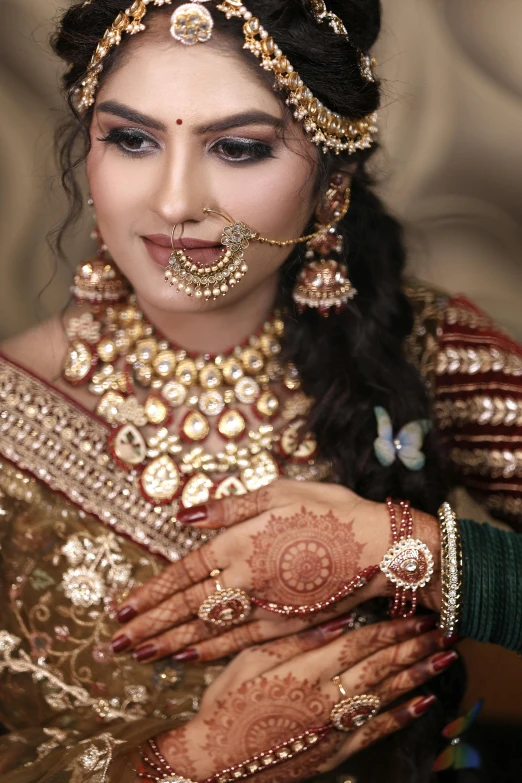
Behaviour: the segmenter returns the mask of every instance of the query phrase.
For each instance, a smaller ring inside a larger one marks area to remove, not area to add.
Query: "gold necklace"
[[[294,477],[324,478],[325,468],[316,458],[317,445],[314,436],[302,430],[313,401],[303,393],[295,366],[280,359],[283,322],[277,314],[243,344],[218,355],[193,355],[164,339],[146,319],[131,294],[124,303],[101,310],[96,306],[70,322],[67,331],[70,342],[63,373],[64,380],[74,385],[89,384],[89,391],[100,397],[95,412],[113,427],[110,442],[111,455],[121,467],[138,475],[141,490],[146,499],[155,504],[167,504],[180,497],[182,504],[187,507],[230,494],[243,494],[270,483],[282,473]],[[212,432],[218,433],[225,445],[216,454],[204,448],[204,443]],[[137,388],[148,389],[145,399],[140,401]],[[183,416],[178,416],[183,406],[187,409]],[[175,433],[168,426],[174,423]]]

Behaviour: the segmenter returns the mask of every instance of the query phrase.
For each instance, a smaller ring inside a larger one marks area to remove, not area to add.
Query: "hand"
[[[227,530],[182,560],[166,567],[163,572],[140,588],[127,599],[118,612],[119,621],[129,621],[114,638],[115,652],[134,647],[136,659],[151,661],[181,650],[178,660],[211,660],[231,654],[253,644],[297,632],[318,622],[317,616],[288,618],[254,607],[246,622],[219,635],[197,618],[198,606],[217,589],[209,574],[214,569],[221,570],[220,583],[225,587],[240,587],[252,596],[283,604],[304,605],[328,599],[366,567],[379,563],[390,544],[390,523],[386,506],[363,499],[344,487],[329,484],[280,480],[256,492],[211,502],[207,506],[188,509],[179,516],[180,521],[191,522],[195,527]],[[380,573],[374,580],[332,608],[326,616],[332,616],[347,611],[366,599],[389,593],[389,583]],[[414,516],[414,535],[426,541],[434,554],[437,568],[440,547],[438,523],[431,516],[415,511]]]
[[[434,696],[416,697],[390,710],[384,708],[451,665],[458,657],[454,651],[447,651],[442,634],[437,631],[426,631],[433,619],[412,618],[385,622],[353,631],[336,639],[321,626],[297,635],[275,641],[239,654],[205,692],[198,715],[188,723],[157,738],[160,751],[178,775],[201,781],[235,764],[241,763],[308,730],[329,724],[332,707],[343,698],[331,678],[339,674],[348,697],[365,694],[376,695],[382,701],[379,714],[349,734],[333,729],[315,746],[295,758],[255,776],[265,783],[285,783],[290,780],[304,780],[315,774],[329,771],[368,745],[405,726],[423,714],[436,701]]]

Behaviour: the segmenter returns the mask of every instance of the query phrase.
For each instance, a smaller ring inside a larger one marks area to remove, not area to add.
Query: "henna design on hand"
[[[251,536],[252,554],[246,560],[251,572],[253,592],[276,602],[287,604],[305,604],[326,600],[360,571],[360,560],[364,546],[356,540],[353,530],[353,522],[341,523],[330,509],[325,515],[318,515],[304,507],[301,511],[289,516],[277,516],[272,514],[260,532]]]
[[[174,768],[180,776],[196,779],[198,772],[193,758],[189,750],[188,727],[184,725],[158,737],[157,742],[160,751],[169,764]],[[197,756],[197,750],[193,748],[194,755]]]
[[[204,720],[207,734],[201,748],[208,757],[215,772],[251,757],[311,728],[321,726],[328,722],[332,704],[331,699],[320,690],[319,684],[297,679],[291,673],[282,678],[276,676],[266,677],[262,676],[242,684],[238,689],[217,703],[210,718]],[[259,779],[271,783],[282,783],[286,781],[303,779],[328,758],[339,739],[333,733],[301,757],[259,775]]]

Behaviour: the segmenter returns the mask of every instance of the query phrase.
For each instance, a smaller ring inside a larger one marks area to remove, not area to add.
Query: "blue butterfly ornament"
[[[420,471],[425,466],[425,456],[422,450],[423,440],[432,427],[432,422],[428,419],[415,420],[408,423],[394,437],[391,419],[387,411],[382,407],[374,407],[377,424],[378,437],[374,440],[374,450],[378,460],[383,467],[390,467],[398,458],[407,469],[414,471]]]

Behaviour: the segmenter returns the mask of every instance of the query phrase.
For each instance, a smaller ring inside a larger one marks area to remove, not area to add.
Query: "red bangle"
[[[392,545],[383,558],[379,568],[395,586],[395,594],[390,606],[390,616],[395,617],[410,617],[415,613],[417,604],[417,590],[427,584],[430,580],[434,570],[434,561],[431,553],[427,546],[421,541],[413,538],[413,518],[409,501],[400,501],[401,517],[399,528],[397,522],[394,505],[391,498],[387,498],[386,503],[389,511],[392,536]]]

